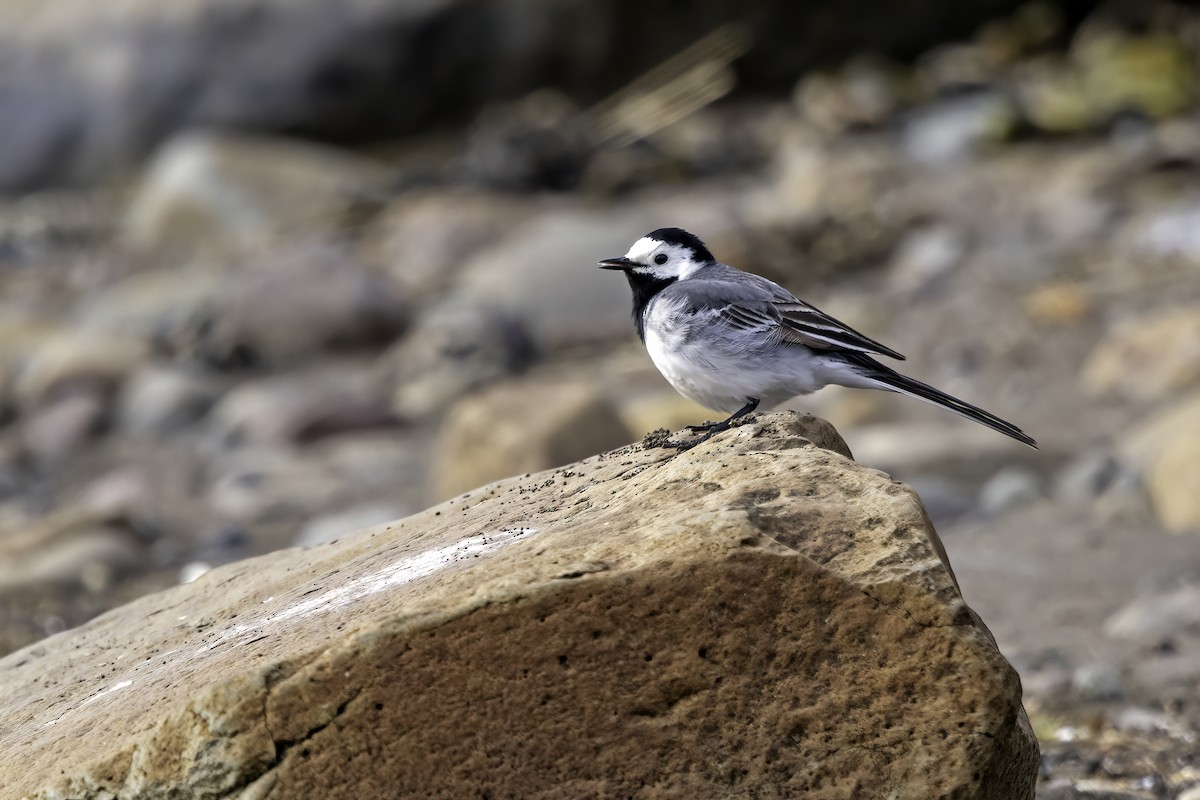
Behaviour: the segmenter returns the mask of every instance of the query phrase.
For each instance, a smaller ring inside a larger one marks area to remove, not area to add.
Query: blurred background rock
[[[1200,32],[1200,8],[1163,2],[739,3],[191,0],[173,3],[0,0],[0,652],[6,652],[220,563],[288,545],[312,546],[510,473],[537,470],[711,416],[677,397],[656,372],[633,335],[624,282],[593,267],[650,229],[673,224],[698,232],[723,259],[769,276],[910,357],[911,373],[1017,421],[1044,446],[1027,453],[997,435],[900,397],[832,389],[791,404],[834,421],[859,459],[917,487],[940,529],[964,590],[1021,673],[1045,755],[1044,797],[1178,797],[1200,784],[1195,742],[1200,718]]]

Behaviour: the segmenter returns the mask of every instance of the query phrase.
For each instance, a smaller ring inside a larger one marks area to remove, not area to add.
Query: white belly
[[[679,394],[707,408],[732,414],[755,397],[765,410],[799,395],[805,395],[831,383],[844,383],[831,363],[807,348],[793,347],[759,339],[722,335],[731,329],[713,329],[714,336],[689,336],[689,326],[703,320],[681,317],[666,303],[652,303],[646,323],[646,350],[655,366]]]
[[[694,339],[687,341],[683,330],[664,331],[656,326],[646,325],[646,347],[652,361],[667,380],[681,395],[705,407],[730,414],[744,407],[751,398],[758,399],[763,408],[769,408],[797,395],[809,393],[829,382],[820,378],[822,362],[804,349],[767,347],[739,352],[725,347],[700,347]]]
[[[737,399],[727,384],[715,370],[707,369],[693,357],[688,356],[683,349],[673,350],[662,338],[651,331],[647,331],[646,346],[651,359],[660,372],[677,392],[702,406],[729,414],[746,404],[746,399]]]

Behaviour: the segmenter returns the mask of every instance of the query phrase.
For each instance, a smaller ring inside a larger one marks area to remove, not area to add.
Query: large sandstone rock
[[[732,430],[687,453],[631,446],[542,474],[501,481],[407,519],[367,529],[316,549],[284,551],[211,571],[191,584],[148,597],[0,660],[0,796],[91,798],[585,797],[1032,798],[1039,753],[1021,706],[1019,680],[962,597],[921,504],[911,490],[851,461],[836,431],[812,417],[778,415]]]

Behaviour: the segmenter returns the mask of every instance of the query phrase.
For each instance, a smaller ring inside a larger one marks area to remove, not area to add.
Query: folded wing
[[[731,303],[720,310],[720,315],[728,324],[747,331],[760,330],[765,333],[773,329],[786,341],[820,350],[846,350],[863,353],[883,355],[903,361],[904,355],[873,340],[806,303],[792,298],[780,301],[744,302]]]

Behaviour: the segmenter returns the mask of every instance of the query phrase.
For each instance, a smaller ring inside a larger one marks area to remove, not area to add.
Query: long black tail
[[[860,374],[871,387],[904,394],[934,404],[993,429],[1037,450],[1037,442],[1016,426],[983,409],[956,398],[931,386],[901,374],[865,355],[856,353],[847,355],[848,360],[860,368]]]

